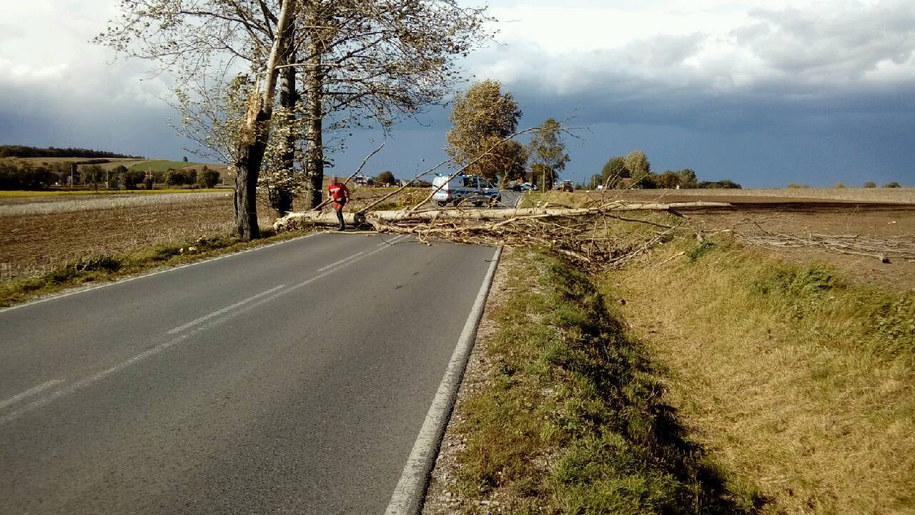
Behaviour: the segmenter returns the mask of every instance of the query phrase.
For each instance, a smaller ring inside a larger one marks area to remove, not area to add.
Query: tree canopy
[[[522,146],[506,139],[516,131],[519,118],[522,114],[518,104],[511,93],[502,93],[500,82],[487,80],[473,84],[465,94],[456,97],[451,115],[453,127],[447,134],[447,152],[458,164],[467,166],[467,172],[484,176],[493,181],[498,175],[504,179],[510,175],[519,176],[518,172],[523,170],[527,157]]]
[[[535,129],[528,145],[528,149],[532,165],[533,178],[535,183],[544,182],[543,189],[549,189],[569,160],[569,156],[565,151],[565,145],[561,137],[562,125],[553,118],[548,118],[539,127]]]
[[[179,106],[190,136],[236,165],[236,216],[242,210],[250,222],[257,219],[253,193],[270,138],[276,95],[286,98],[284,115],[275,117],[292,128],[282,136],[284,148],[279,153],[290,170],[296,153],[304,146],[304,170],[309,176],[313,203],[320,200],[325,153],[324,131],[352,127],[369,118],[386,128],[399,116],[410,116],[427,103],[441,101],[457,77],[456,57],[464,56],[485,38],[483,10],[459,6],[456,0],[388,0],[380,3],[361,0],[269,0],[247,1],[199,0],[187,3],[170,0],[122,0],[120,18],[95,40],[131,55],[153,60],[177,78]],[[295,69],[299,72],[305,94],[304,108],[297,104]],[[334,126],[325,127],[322,121],[333,113]],[[283,88],[276,88],[277,76],[283,70]]]

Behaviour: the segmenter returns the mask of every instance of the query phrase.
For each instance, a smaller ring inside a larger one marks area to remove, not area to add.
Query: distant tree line
[[[694,170],[687,168],[676,171],[668,170],[660,174],[652,172],[650,163],[645,153],[641,151],[634,151],[626,156],[619,156],[613,157],[605,164],[600,173],[594,174],[584,186],[588,189],[596,189],[600,187],[622,189],[655,189],[659,188],[672,189],[740,189],[741,185],[730,180],[712,181],[699,181]]]
[[[205,166],[200,171],[196,169],[170,170],[163,172],[147,172],[129,169],[121,164],[107,171],[98,164],[80,165],[74,162],[43,163],[37,165],[29,162],[13,160],[0,161],[0,190],[43,190],[55,187],[84,187],[97,190],[101,188],[112,190],[154,189],[156,184],[165,184],[171,187],[189,186],[193,188],[214,188],[220,181],[220,173]]]
[[[0,157],[15,157],[24,158],[37,157],[60,158],[69,158],[73,157],[84,158],[120,158],[143,159],[143,157],[120,154],[112,152],[78,148],[58,148],[52,147],[46,148],[42,148],[20,145],[0,145]]]

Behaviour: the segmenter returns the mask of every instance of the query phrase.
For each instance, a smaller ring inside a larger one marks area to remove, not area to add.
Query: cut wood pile
[[[434,239],[443,239],[463,243],[516,246],[539,244],[549,247],[573,259],[584,267],[619,267],[668,238],[679,225],[669,225],[623,216],[636,211],[672,211],[697,207],[725,207],[729,204],[700,202],[666,204],[652,203],[626,203],[615,201],[595,207],[583,208],[549,207],[514,209],[483,209],[465,208],[443,209],[409,209],[394,211],[373,211],[344,214],[347,224],[362,226],[381,233],[412,234],[424,243]],[[311,211],[290,214],[275,223],[275,230],[281,231],[320,225],[336,225],[336,213]],[[644,242],[634,244],[612,237],[606,226],[616,221],[647,224],[655,229]]]

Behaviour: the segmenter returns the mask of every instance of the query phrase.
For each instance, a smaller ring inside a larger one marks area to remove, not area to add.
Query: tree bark
[[[260,237],[256,204],[256,190],[259,173],[266,147],[269,134],[266,130],[262,129],[256,132],[253,142],[241,146],[235,166],[237,172],[235,188],[235,212],[236,234],[241,238],[249,241]],[[265,122],[269,122],[269,116],[261,110],[257,117],[257,125],[262,126]]]
[[[288,26],[292,22],[295,5],[295,0],[284,0],[282,6],[274,41],[264,73],[263,90],[250,98],[246,117],[245,134],[238,146],[236,168],[235,210],[236,233],[241,238],[249,241],[260,236],[257,218],[256,195],[256,186],[268,139],[276,91],[278,71],[277,67],[282,57],[286,44],[285,39],[288,35]]]
[[[323,151],[323,73],[321,69],[321,52],[316,41],[312,40],[308,45],[309,65],[306,69],[305,88],[307,117],[306,142],[306,160],[305,165],[308,182],[306,186],[305,209],[311,209],[316,207],[322,202],[323,188],[324,156]]]
[[[280,93],[280,105],[286,109],[287,127],[292,127],[295,121],[295,109],[298,102],[298,94],[296,88],[296,72],[295,67],[289,66],[282,69],[282,87]],[[284,216],[293,210],[293,197],[292,184],[285,183],[276,187],[274,203],[274,207],[280,216]],[[296,135],[294,131],[289,131],[286,138],[284,151],[281,157],[283,169],[292,177],[294,168]],[[287,48],[290,49],[284,58],[285,64],[292,64],[296,62],[295,53],[292,49],[294,45],[293,37],[294,33],[294,24],[290,24]]]

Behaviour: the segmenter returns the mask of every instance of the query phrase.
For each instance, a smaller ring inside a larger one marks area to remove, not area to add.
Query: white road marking
[[[259,298],[274,292],[285,287],[287,285],[280,285],[226,307],[182,325],[172,329],[167,332],[169,335],[178,333],[212,318],[216,317],[226,312],[258,299]]]
[[[475,340],[477,330],[492,281],[493,276],[501,254],[501,247],[495,253],[459,339],[456,347],[414,445],[385,513],[387,515],[419,514],[429,478],[437,456],[439,446],[452,411],[454,400]]]
[[[152,348],[106,370],[80,380],[54,392],[49,396],[31,403],[0,418],[0,426],[18,418],[28,412],[46,405],[55,400],[87,387],[113,374],[176,345],[221,323],[231,319],[282,296],[297,290],[311,283],[328,276],[350,265],[388,248],[390,244],[359,256],[300,283],[282,290],[283,286],[277,287],[257,295],[261,299],[254,302],[248,299],[234,311],[223,309],[222,316],[213,316],[210,320],[173,339]]]
[[[360,252],[338,261],[324,267],[317,269],[318,272],[322,272],[352,259],[354,259],[363,254],[365,252]]]
[[[63,382],[62,380],[51,380],[16,395],[4,401],[0,402],[0,409],[5,408],[28,397],[32,396]]]

